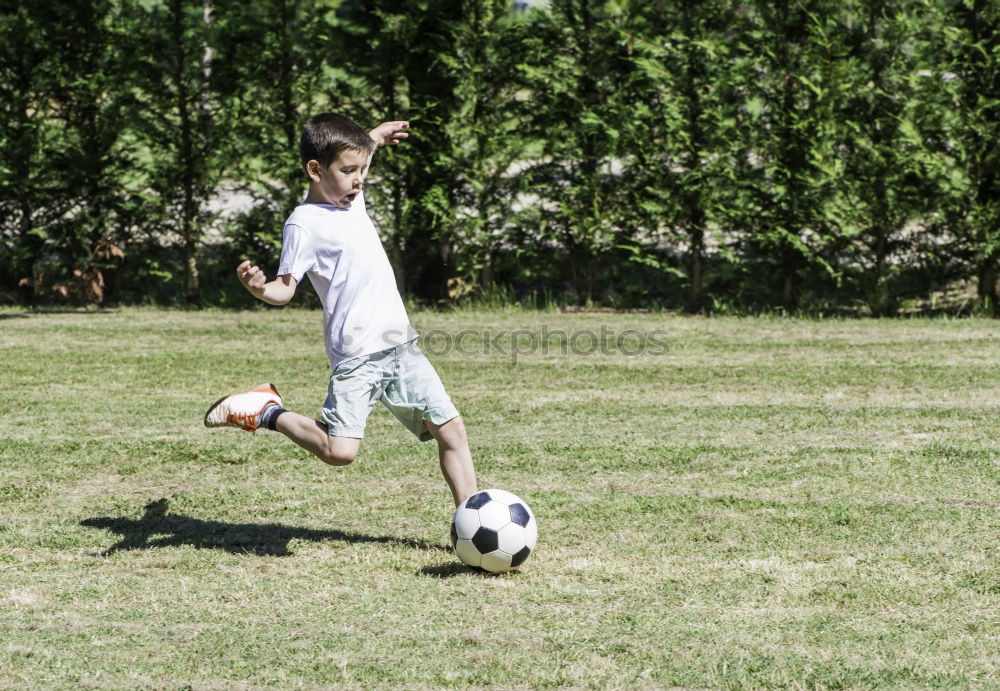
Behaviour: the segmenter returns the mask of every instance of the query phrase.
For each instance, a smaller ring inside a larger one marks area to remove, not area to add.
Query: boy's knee
[[[325,453],[321,458],[322,461],[327,464],[333,466],[345,466],[351,464],[355,459],[347,455],[341,455],[333,453]]]
[[[437,431],[437,437],[439,442],[447,444],[451,446],[467,443],[467,435],[463,420],[460,415],[446,422],[439,427]]]
[[[355,454],[347,453],[341,451],[331,450],[327,450],[321,457],[322,461],[330,465],[337,466],[345,466],[350,464],[355,460],[356,456]]]
[[[457,416],[446,424],[453,426],[451,432],[454,436],[463,440],[467,438],[466,430],[462,416]]]
[[[339,443],[332,438],[330,438],[320,458],[324,462],[330,465],[337,466],[345,466],[351,464],[356,458],[358,450],[355,445]]]

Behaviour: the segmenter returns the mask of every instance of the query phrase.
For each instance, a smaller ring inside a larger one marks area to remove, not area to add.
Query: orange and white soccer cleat
[[[258,428],[260,415],[268,404],[273,402],[281,407],[283,401],[272,383],[259,386],[249,391],[224,397],[211,406],[205,414],[204,423],[206,427],[222,427],[227,426],[236,427],[252,433]]]

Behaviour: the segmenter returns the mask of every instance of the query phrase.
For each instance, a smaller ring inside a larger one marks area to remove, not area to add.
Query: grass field
[[[203,429],[201,417],[208,404],[227,392],[273,380],[293,410],[316,415],[327,386],[318,312],[288,310],[234,313],[128,310],[104,313],[0,313],[4,406],[0,414],[0,686],[154,688],[443,687],[1000,687],[1000,324],[988,320],[828,321],[683,317],[657,314],[415,313],[414,322],[469,428],[481,487],[506,487],[529,501],[539,520],[539,547],[521,571],[495,578],[459,565],[447,542],[452,504],[431,444],[419,444],[382,408],[375,409],[359,459],[350,468],[329,468],[275,434]],[[614,335],[659,333],[644,349],[627,338],[615,353]],[[603,330],[610,347],[587,346]]]

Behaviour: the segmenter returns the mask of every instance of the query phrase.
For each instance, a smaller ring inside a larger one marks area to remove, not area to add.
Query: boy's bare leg
[[[476,478],[466,432],[462,418],[458,416],[440,425],[425,421],[427,428],[438,444],[441,471],[451,489],[456,507],[477,491]]]
[[[277,418],[276,430],[326,463],[332,465],[341,466],[350,464],[356,458],[362,439],[352,437],[332,436],[328,434],[326,426],[321,422],[287,410]]]

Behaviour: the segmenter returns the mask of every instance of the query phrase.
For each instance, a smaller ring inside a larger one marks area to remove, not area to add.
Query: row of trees
[[[552,300],[625,306],[797,308],[864,305],[880,316],[958,280],[975,284],[981,308],[996,312],[1000,245],[1000,7],[991,0],[553,0],[547,8],[524,10],[505,0],[54,0],[40,4],[3,0],[0,32],[0,301],[37,304],[54,300],[247,305],[230,272],[243,255],[275,268],[283,219],[305,192],[296,154],[299,129],[310,113],[334,109],[368,125],[393,117],[410,119],[413,135],[405,146],[379,153],[369,186],[372,207],[404,293],[428,301],[543,295]]]

